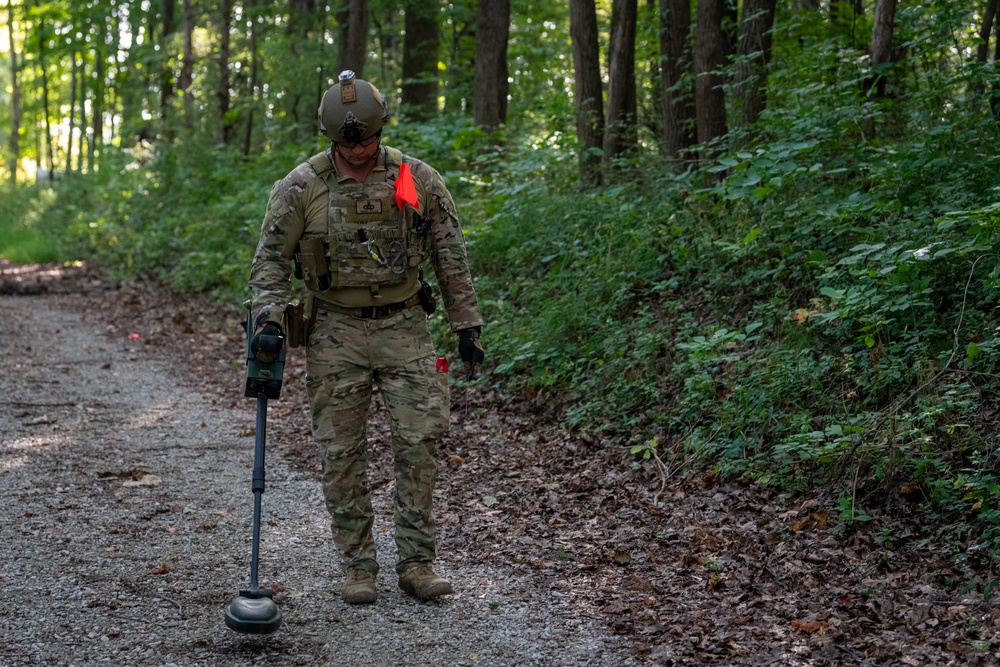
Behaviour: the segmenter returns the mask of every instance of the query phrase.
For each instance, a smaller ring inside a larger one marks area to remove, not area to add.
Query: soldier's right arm
[[[284,179],[277,181],[271,189],[267,209],[262,223],[260,239],[252,263],[249,283],[252,295],[252,320],[256,331],[269,321],[281,325],[285,308],[291,298],[291,287],[290,278],[295,250],[304,229],[304,222],[300,200],[304,187],[297,169]]]

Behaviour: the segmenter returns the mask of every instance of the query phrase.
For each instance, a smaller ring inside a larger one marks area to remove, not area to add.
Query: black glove
[[[255,334],[251,341],[251,350],[255,357],[259,362],[267,364],[273,362],[278,356],[282,349],[284,341],[281,329],[279,325],[273,322],[267,322],[259,332]]]
[[[480,339],[480,329],[477,327],[462,330],[458,332],[459,338],[459,354],[464,364],[468,381],[474,377],[476,367],[482,363],[484,359],[484,349]]]

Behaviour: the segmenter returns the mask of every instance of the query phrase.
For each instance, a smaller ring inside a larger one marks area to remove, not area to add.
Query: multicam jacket
[[[472,282],[464,239],[455,205],[441,175],[427,164],[386,146],[377,153],[376,164],[363,185],[335,170],[331,148],[302,163],[272,187],[251,271],[252,317],[257,330],[267,322],[282,323],[284,311],[292,295],[290,279],[293,258],[302,259],[300,242],[322,240],[333,283],[325,290],[306,279],[313,298],[343,307],[375,306],[407,301],[419,290],[418,272],[421,264],[429,262],[435,273],[453,332],[483,325]],[[403,163],[409,166],[418,202],[400,212],[391,194]]]

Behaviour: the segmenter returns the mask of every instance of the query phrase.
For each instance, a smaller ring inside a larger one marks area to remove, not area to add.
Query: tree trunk
[[[368,0],[350,0],[337,15],[337,19],[340,26],[340,37],[338,45],[338,72],[348,69],[353,70],[358,78],[364,78],[364,68],[367,58],[367,53],[369,22]]]
[[[7,17],[8,41],[10,52],[10,66],[12,89],[11,101],[12,107],[12,123],[9,144],[8,164],[9,178],[12,184],[16,184],[18,163],[20,158],[19,150],[19,136],[21,120],[21,93],[19,69],[14,37],[14,15],[13,0],[8,0],[8,13]]]
[[[54,178],[55,165],[50,118],[50,102],[47,61],[46,56],[46,25],[43,17],[38,18],[38,65],[41,75],[42,109],[41,108],[44,131],[45,147],[50,181]],[[36,7],[40,7],[40,0],[36,0]]]
[[[873,31],[872,36],[871,57],[872,73],[866,83],[867,93],[874,88],[874,97],[879,98],[885,97],[887,78],[885,70],[891,63],[891,46],[894,27],[894,17],[897,0],[876,0]]]
[[[612,8],[612,20],[610,46],[607,112],[603,146],[603,162],[606,173],[614,159],[632,151],[635,145],[635,127],[637,102],[635,76],[635,44],[637,16],[637,0],[614,0]]]
[[[739,9],[737,0],[724,0],[722,7],[722,19],[721,23],[723,39],[722,54],[723,52],[723,62],[728,62],[729,59],[737,53],[739,30]]]
[[[315,30],[317,21],[316,0],[289,0],[289,19],[285,32],[289,38],[290,66],[285,68],[289,79],[283,86],[287,94],[287,114],[297,126],[315,126],[318,101],[314,104],[313,93],[305,83],[312,75],[315,66],[310,66],[308,48],[301,48],[307,46],[311,33]],[[318,75],[322,82],[331,77],[335,79],[337,72],[329,72],[326,63],[322,63]],[[325,21],[327,11],[323,11],[318,13],[321,21]],[[320,34],[325,34],[325,26]]]
[[[259,57],[258,50],[257,7],[251,6],[244,9],[250,14],[248,28],[249,33],[250,69],[247,85],[249,99],[242,151],[243,157],[247,157],[251,154],[252,144],[254,115],[257,104],[258,92]]]
[[[508,67],[507,54],[510,18],[510,0],[479,0],[477,9],[474,96],[473,104],[474,124],[487,130],[494,130],[506,121],[508,89]]]
[[[660,0],[660,48],[661,64],[660,68],[663,117],[663,147],[666,155],[675,160],[680,160],[684,152],[696,143],[694,128],[693,79],[691,75],[692,54],[689,38],[691,19],[690,0]]]
[[[216,139],[219,144],[224,144],[228,143],[231,127],[231,123],[228,117],[231,102],[229,90],[230,83],[229,70],[230,48],[230,32],[232,17],[232,0],[222,0],[221,7],[219,42],[219,80],[216,94],[217,100],[217,126]]]
[[[91,135],[88,142],[87,161],[89,174],[94,171],[97,156],[103,139],[104,91],[104,75],[103,30],[98,26],[94,50],[94,87],[91,108]]]
[[[401,100],[404,111],[417,121],[429,120],[436,115],[438,107],[438,55],[440,36],[438,17],[440,5],[439,0],[407,0],[405,14],[405,33],[403,49]]]
[[[744,0],[738,48],[739,58],[737,68],[734,105],[737,126],[749,128],[755,124],[766,107],[768,70],[772,47],[772,34],[776,5],[776,0]],[[752,136],[744,134],[739,141],[744,142],[750,141]]]
[[[72,61],[71,74],[68,127],[66,159],[65,171],[67,175],[73,172],[73,132],[76,122],[75,112],[76,111],[78,82],[79,80],[79,69],[76,52],[74,50],[71,54]]]
[[[579,161],[581,182],[588,185],[599,185],[602,179],[600,168],[604,123],[602,86],[595,0],[570,0],[570,25],[575,77],[574,85],[576,112],[576,129],[581,148]]]
[[[171,63],[173,59],[173,36],[176,31],[175,9],[177,0],[162,0],[162,18],[163,22],[161,32],[160,51],[161,55],[160,74],[160,101],[161,119],[164,123],[169,122],[170,108],[173,104],[174,94],[174,76]]]
[[[718,70],[723,64],[724,58],[722,29],[721,24],[725,0],[698,0],[694,54],[696,123],[698,143],[702,145],[701,160],[710,160],[718,151],[715,142],[727,133],[724,92],[722,87],[723,79]]]
[[[189,128],[194,125],[194,106],[191,88],[193,81],[194,62],[193,51],[193,35],[195,18],[192,0],[183,0],[183,58],[179,81],[179,86],[183,96],[184,116],[184,125]]]
[[[87,136],[88,121],[87,112],[87,83],[88,79],[87,72],[87,51],[83,50],[80,54],[80,103],[79,105],[80,109],[79,132],[77,144],[77,152],[78,172],[83,174],[84,166],[84,146]]]
[[[977,47],[977,55],[976,60],[980,63],[986,63],[989,55],[989,44],[996,13],[997,9],[998,0],[988,0],[985,10],[982,25],[979,36],[982,41]]]

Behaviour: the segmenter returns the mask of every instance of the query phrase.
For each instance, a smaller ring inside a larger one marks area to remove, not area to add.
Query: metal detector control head
[[[264,362],[252,349],[253,329],[249,309],[244,326],[247,334],[246,361],[247,372],[246,376],[245,397],[255,397],[262,393],[269,399],[278,399],[281,391],[285,358],[285,346],[281,336],[260,336],[260,342],[261,352],[272,359]]]

